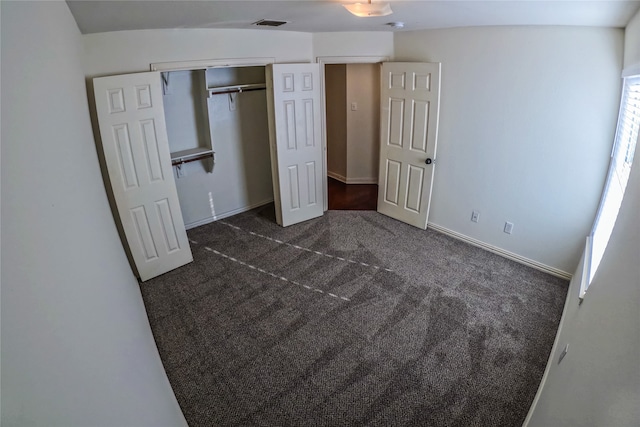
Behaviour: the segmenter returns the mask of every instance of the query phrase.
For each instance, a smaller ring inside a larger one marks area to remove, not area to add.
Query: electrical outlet
[[[514,225],[513,223],[509,222],[505,222],[504,231],[504,232],[508,234],[512,234],[513,229]]]
[[[471,220],[473,222],[478,223],[479,221],[479,211],[475,211],[475,209],[472,213]]]
[[[352,102],[351,105],[351,111],[357,111],[358,107],[358,106],[357,102]]]

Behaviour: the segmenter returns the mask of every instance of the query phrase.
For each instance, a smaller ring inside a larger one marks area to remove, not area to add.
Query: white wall
[[[85,74],[90,77],[101,75],[149,71],[150,63],[195,60],[268,57],[275,58],[276,62],[311,62],[312,42],[312,34],[280,31],[213,29],[181,29],[179,30],[152,30],[122,31],[106,33],[88,34],[82,36],[85,54]]]
[[[105,192],[90,124],[81,58],[82,50],[79,32],[65,2],[1,2],[2,142],[2,223],[1,381],[2,391],[1,424],[5,426],[173,426],[186,425],[163,369],[149,326],[138,285],[129,266],[116,230]]]
[[[623,33],[618,29],[570,27],[481,27],[396,33],[395,39],[395,60],[442,62],[442,76],[440,123],[430,222],[563,272],[573,273],[583,248],[583,241],[592,224],[604,181],[615,128],[620,91],[619,75],[622,63]],[[512,236],[503,232],[505,220],[515,224]],[[480,210],[480,220],[477,224],[470,221],[472,210]]]
[[[346,80],[347,150],[347,183],[351,184],[366,183],[378,183],[378,166],[380,147],[380,118],[380,66],[376,64],[346,64]],[[357,105],[357,110],[353,110],[351,106],[354,101]]]
[[[313,56],[314,60],[319,57],[350,56],[382,56],[393,58],[394,52],[394,34],[391,32],[337,32],[333,33],[317,33],[313,34]]]
[[[210,147],[208,114],[206,106],[207,93],[205,79],[205,70],[185,70],[167,73],[169,83],[163,97],[163,102],[169,147],[172,152],[201,147]]]
[[[637,312],[640,299],[640,227],[637,216],[640,211],[640,156],[636,153],[630,179],[615,227],[601,263],[581,305],[577,305],[582,275],[580,266],[571,282],[564,313],[547,369],[546,379],[539,390],[537,404],[531,407],[527,427],[566,426],[637,426],[640,419],[640,317]],[[640,63],[640,50],[628,55],[626,47],[629,43],[636,45],[640,39],[640,25],[628,26],[625,35],[625,63]],[[570,348],[562,363],[557,364],[560,353],[568,343]],[[639,23],[640,11],[632,22]]]
[[[597,427],[602,426],[637,426],[640,419],[640,317],[638,313],[638,303],[640,299],[640,256],[640,226],[637,215],[640,210],[640,156],[636,155],[630,179],[616,224],[602,261],[581,306],[578,302],[582,273],[580,268],[572,280],[557,342],[549,362],[548,376],[542,387],[537,405],[533,409],[528,427],[565,426]],[[558,364],[560,352],[569,343],[567,356]]]

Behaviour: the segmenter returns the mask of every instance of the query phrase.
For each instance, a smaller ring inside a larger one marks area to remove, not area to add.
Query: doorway
[[[328,210],[375,210],[377,206],[379,156],[380,102],[380,71],[379,64],[372,62],[349,63],[347,59],[344,63],[323,63],[326,117],[327,165],[327,184]]]

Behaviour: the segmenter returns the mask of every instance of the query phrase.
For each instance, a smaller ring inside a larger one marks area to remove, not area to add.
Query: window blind
[[[592,280],[603,256],[617,217],[629,177],[639,133],[640,125],[640,76],[633,76],[624,79],[621,103],[608,176],[598,213],[591,234],[591,256],[587,286]]]

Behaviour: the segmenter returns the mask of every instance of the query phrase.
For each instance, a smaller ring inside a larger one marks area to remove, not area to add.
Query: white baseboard
[[[211,223],[234,215],[245,212],[250,210],[273,202],[275,200],[272,198],[254,204],[236,209],[223,213],[187,224],[185,224],[185,229],[188,230],[193,228]]]
[[[527,258],[486,243],[457,232],[448,229],[433,223],[429,222],[428,227],[434,230],[450,236],[457,239],[497,254],[517,262],[566,280],[571,280],[572,274],[564,271]]]
[[[377,184],[377,178],[347,178],[346,184]]]
[[[347,184],[377,184],[378,182],[377,177],[351,178],[345,177],[334,172],[326,171],[328,176],[341,182]]]
[[[327,171],[327,175],[332,178],[344,183],[347,183],[347,178],[337,173],[331,171]]]

